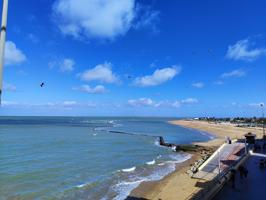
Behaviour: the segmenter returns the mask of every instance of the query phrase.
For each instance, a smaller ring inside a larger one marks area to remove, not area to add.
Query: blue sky
[[[241,0],[231,1],[216,1],[206,0],[201,2],[189,0],[167,2],[160,0],[106,0],[28,0],[26,4],[21,1],[10,0],[9,6],[4,74],[3,105],[0,110],[0,115],[78,115],[107,116],[111,115],[144,116],[174,116],[178,117],[197,116],[261,116],[260,103],[266,102],[266,28],[265,24],[266,14],[265,10],[266,2]],[[40,87],[41,82],[45,83],[45,87]]]

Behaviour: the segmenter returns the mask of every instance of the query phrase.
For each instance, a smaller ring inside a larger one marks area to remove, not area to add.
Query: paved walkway
[[[219,149],[214,153],[214,155],[207,160],[203,167],[200,167],[199,170],[193,177],[207,180],[211,180],[216,176],[219,174],[219,157],[220,159],[220,171],[221,173],[237,161],[241,156],[244,152],[245,146],[243,143],[233,143],[231,144],[225,144]]]
[[[261,156],[257,154],[254,154],[246,161],[245,166],[249,172],[247,178],[240,179],[239,172],[237,172],[236,179],[235,189],[233,189],[230,180],[225,186],[218,194],[214,199],[215,200],[262,200],[266,199],[266,168],[264,169],[260,169],[259,167],[259,163],[260,159],[265,159],[265,157],[261,157]]]

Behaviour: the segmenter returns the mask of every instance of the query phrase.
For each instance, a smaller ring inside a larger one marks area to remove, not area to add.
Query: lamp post
[[[247,155],[248,154],[247,145],[247,139],[245,137],[245,154]]]
[[[218,173],[220,177],[221,171],[221,160],[220,149],[218,152]]]
[[[3,74],[4,56],[5,45],[6,35],[6,30],[7,20],[8,4],[8,0],[3,0],[2,17],[1,31],[0,36],[0,106],[1,104],[2,88],[3,78]]]
[[[263,142],[265,146],[265,138],[266,140],[265,133],[264,120],[264,105],[262,102],[261,105],[260,105],[262,109],[262,121],[263,135]]]

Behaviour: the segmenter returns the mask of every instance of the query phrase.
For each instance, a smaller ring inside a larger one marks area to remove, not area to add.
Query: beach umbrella
[[[0,106],[1,104],[2,88],[3,78],[3,74],[4,56],[5,45],[6,35],[6,30],[7,20],[8,4],[8,0],[3,0],[2,17],[1,29],[0,38]]]

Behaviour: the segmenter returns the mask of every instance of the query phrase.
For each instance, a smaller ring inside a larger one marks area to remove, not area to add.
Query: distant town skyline
[[[260,105],[266,103],[266,39],[265,12],[266,2],[257,0],[215,1],[173,1],[169,3],[159,0],[144,1],[140,0],[111,0],[107,1],[95,0],[42,0],[36,1],[30,0],[26,2],[9,0],[9,4],[5,58],[2,104],[0,111],[0,115],[55,115],[78,116],[152,116],[195,117],[210,116],[222,117],[251,116],[262,117],[262,109]]]

